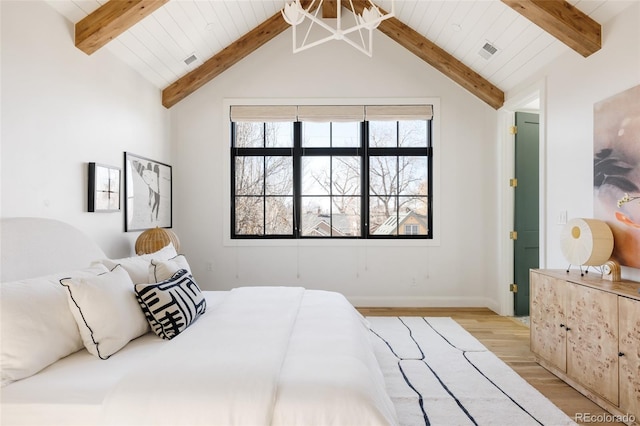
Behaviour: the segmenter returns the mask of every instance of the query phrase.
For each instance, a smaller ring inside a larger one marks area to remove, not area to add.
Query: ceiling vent
[[[482,47],[478,53],[480,56],[486,60],[488,60],[493,57],[493,56],[498,50],[498,48],[488,42],[486,42]]]
[[[186,65],[190,65],[192,63],[197,60],[197,58],[195,54],[190,55],[192,56],[187,57],[184,61],[184,62]]]

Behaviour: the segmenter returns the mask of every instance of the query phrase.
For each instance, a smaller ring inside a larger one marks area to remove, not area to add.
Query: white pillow
[[[129,274],[134,284],[135,283],[148,283],[148,271],[151,259],[166,260],[176,257],[177,253],[172,243],[171,243],[155,253],[118,259],[102,259],[93,263],[101,263],[111,270],[117,265],[120,264]]]
[[[151,260],[149,267],[148,283],[158,283],[169,279],[177,272],[182,269],[186,269],[190,275],[191,273],[191,269],[184,255],[180,255],[168,260],[159,260],[155,259]]]
[[[85,347],[92,354],[102,359],[106,359],[126,345],[130,341],[144,334],[150,330],[146,319],[137,302],[133,282],[125,269],[118,265],[112,271],[92,277],[63,279],[59,282],[68,289],[68,304],[78,326]]]
[[[0,366],[2,386],[30,376],[62,358],[83,348],[82,340],[75,320],[69,309],[65,290],[59,285],[59,280],[64,277],[89,277],[109,271],[102,264],[87,269],[24,280],[9,282],[0,284],[0,325],[2,340],[0,360]]]

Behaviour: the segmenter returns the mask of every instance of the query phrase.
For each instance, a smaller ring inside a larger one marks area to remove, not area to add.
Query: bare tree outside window
[[[302,218],[302,234],[306,236],[361,236],[361,194],[362,161],[360,156],[340,155],[304,155],[314,148],[356,148],[360,146],[360,122],[340,122],[338,123],[302,123],[303,140],[302,145],[305,149],[302,158],[302,206],[304,214]]]
[[[326,218],[328,226],[332,228],[331,234],[337,236],[361,236],[360,220],[361,207],[361,158],[352,156],[330,156],[325,157],[303,157],[302,163],[303,177],[302,193],[304,217],[303,222],[303,230],[305,234],[320,236],[314,227],[318,223],[304,223],[311,221],[319,222],[316,216]]]
[[[370,233],[379,235],[403,233],[403,229],[408,229],[399,225],[402,221],[412,219],[425,223],[428,211],[428,177],[429,173],[427,157],[421,156],[397,155],[378,155],[369,157],[369,187],[370,191],[369,212],[369,219]],[[370,146],[378,148],[418,148],[427,147],[427,140],[426,121],[399,121],[369,122],[369,129]],[[428,234],[428,227],[423,225],[417,234]]]
[[[235,130],[235,136],[234,147],[239,148],[262,147],[264,146],[264,123],[250,122],[244,122],[240,123],[236,123]]]
[[[235,232],[240,235],[293,234],[293,165],[291,156],[235,156]],[[293,145],[292,123],[251,123],[236,123],[235,142],[234,146],[240,148],[289,147]]]

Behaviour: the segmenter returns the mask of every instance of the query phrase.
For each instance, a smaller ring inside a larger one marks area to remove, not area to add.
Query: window
[[[419,233],[419,226],[416,224],[409,224],[405,225],[405,234],[408,235],[418,235]]]
[[[232,238],[432,238],[432,182],[431,105],[410,106],[370,106],[231,107],[231,234]]]

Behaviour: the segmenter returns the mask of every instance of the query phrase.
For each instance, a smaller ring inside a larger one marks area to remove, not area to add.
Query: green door
[[[516,317],[529,315],[529,269],[539,267],[539,114],[517,112],[516,117],[515,154],[515,175],[517,182],[515,189],[515,209],[514,226],[517,236],[514,242],[514,281],[517,285],[517,290],[514,294],[514,309]]]

